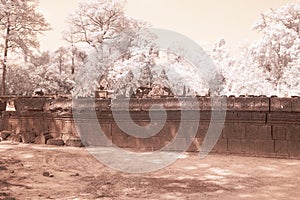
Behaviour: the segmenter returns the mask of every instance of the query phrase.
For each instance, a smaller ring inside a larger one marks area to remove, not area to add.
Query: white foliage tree
[[[220,77],[219,78],[220,85],[224,87],[221,88],[221,94],[228,95],[226,96],[233,95],[237,96],[242,95],[266,95],[271,96],[274,91],[274,87],[268,79],[268,73],[263,71],[263,68],[258,67],[253,60],[251,53],[249,49],[248,45],[244,45],[244,46],[240,48],[240,54],[234,57],[230,55],[229,50],[226,46],[224,38],[215,43],[211,54],[214,62],[218,70],[219,74],[216,78]]]
[[[275,87],[269,79],[270,73],[266,71],[262,68],[257,66],[251,55],[251,51],[248,46],[245,46],[240,49],[240,53],[241,52],[236,60],[234,69],[231,73],[227,75],[227,79],[231,80],[231,90],[235,96],[243,95],[265,95],[269,96],[274,95]]]
[[[293,67],[297,67],[297,65],[289,65],[299,59],[300,55],[300,2],[288,4],[280,8],[275,10],[271,9],[270,11],[263,13],[260,20],[255,24],[254,29],[260,31],[262,34],[262,38],[252,45],[251,50],[252,55],[255,62],[258,66],[264,69],[269,77],[268,78],[275,86],[277,89],[277,95],[282,96],[287,92],[279,92],[286,86],[282,86],[286,81],[283,76],[287,71],[294,71]],[[287,77],[285,74],[285,78]]]
[[[137,21],[126,16],[124,12],[124,5],[125,1],[121,0],[112,1],[108,0],[88,0],[80,3],[77,10],[69,16],[67,30],[65,31],[64,38],[68,41],[72,43],[86,43],[99,51],[103,50],[102,49],[102,44],[106,41],[112,41],[120,36],[120,34],[127,32],[136,31],[136,29],[140,27],[140,23]]]
[[[126,16],[124,12],[124,1],[120,0],[113,1],[105,0],[89,0],[81,3],[78,8],[70,17],[68,21],[68,25],[64,35],[66,40],[73,44],[80,45],[84,44],[88,46],[86,54],[88,54],[87,59],[79,73],[80,75],[77,74],[77,78],[76,82],[81,83],[75,85],[79,87],[74,93],[78,96],[89,96],[93,94],[88,89],[82,87],[91,87],[83,83],[88,79],[94,78],[93,81],[97,81],[98,77],[104,74],[109,74],[110,71],[113,71],[117,62],[124,62],[137,54],[142,54],[145,50],[150,41],[151,34],[142,31],[146,24]],[[95,76],[91,76],[90,72],[95,74]]]
[[[37,1],[33,0],[0,0],[0,28],[2,41],[3,55],[2,65],[3,69],[2,82],[2,89],[1,94],[5,96],[6,90],[6,75],[8,59],[11,52],[16,50],[21,49],[25,57],[26,62],[27,58],[31,53],[32,49],[35,49],[39,47],[39,43],[36,36],[44,31],[49,30],[49,24],[47,24],[42,14],[37,11]]]
[[[284,92],[284,95],[287,96],[300,96],[300,59],[297,59],[296,61],[289,63],[288,67],[287,68],[284,72],[282,78],[283,79],[282,86],[282,92]]]
[[[116,62],[114,68],[110,73],[110,79],[115,80],[124,79],[125,73],[126,75],[128,71],[132,71],[135,77],[139,77],[139,81],[141,82],[141,86],[147,87],[152,86],[148,83],[154,83],[154,81],[158,81],[163,70],[165,74],[169,79],[167,84],[175,95],[182,95],[184,92],[184,88],[186,89],[187,95],[204,95],[208,94],[208,90],[209,88],[208,83],[204,80],[203,75],[193,65],[183,58],[169,51],[151,51],[150,49],[142,54],[140,52],[136,54],[129,59],[125,61],[121,61]],[[149,67],[151,70],[151,74],[147,72],[149,72]],[[159,80],[159,82],[163,82],[166,80]]]
[[[214,45],[211,54],[211,56],[215,65],[217,69],[217,73],[215,75],[214,80],[219,83],[220,87],[218,90],[219,94],[227,94],[232,92],[232,90],[233,84],[237,81],[233,79],[235,72],[235,62],[234,58],[230,56],[229,51],[226,47],[226,43],[224,39],[219,39]]]
[[[11,60],[7,73],[7,82],[8,94],[27,95],[31,96],[36,89],[41,89],[47,94],[69,94],[74,86],[74,76],[71,71],[72,61],[72,54],[71,49],[64,49],[62,52],[62,48],[58,48],[58,51],[50,52],[48,51],[32,55],[29,61],[25,63],[23,59],[18,59],[13,62]],[[60,57],[64,51],[63,58]]]

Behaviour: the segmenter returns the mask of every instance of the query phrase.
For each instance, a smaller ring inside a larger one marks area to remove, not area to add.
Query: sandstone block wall
[[[109,140],[115,145],[133,150],[150,151],[158,150],[164,147],[172,141],[176,134],[182,121],[181,116],[182,112],[186,112],[191,117],[185,121],[183,129],[187,134],[181,135],[169,150],[181,150],[189,141],[193,141],[187,151],[199,151],[202,144],[211,121],[212,112],[218,112],[226,107],[226,117],[224,126],[220,137],[212,152],[218,153],[273,157],[300,158],[300,98],[235,97],[227,97],[225,102],[220,100],[215,102],[214,110],[212,111],[212,103],[210,97],[198,97],[196,101],[185,99],[184,103],[185,105],[182,111],[178,99],[174,98],[152,99],[131,99],[128,109],[131,117],[135,123],[141,126],[147,126],[150,122],[149,111],[153,105],[159,104],[165,108],[167,118],[163,127],[155,136],[148,138],[138,138],[129,135],[118,126],[113,116],[111,108],[113,103],[114,109],[119,113],[122,123],[127,124],[129,121],[125,114],[124,104],[125,100],[95,100],[95,108],[87,108],[84,99],[79,100],[76,108],[84,112],[88,110],[95,110],[98,121]],[[60,138],[66,141],[66,138],[79,136],[87,133],[92,129],[91,120],[88,115],[84,115],[80,122],[87,128],[79,133],[75,126],[72,111],[72,100],[68,99],[38,98],[15,98],[16,111],[3,111],[0,120],[0,128],[3,130],[10,130],[17,134],[31,131],[36,133],[37,136],[46,132],[50,133],[53,138]],[[82,142],[87,145],[95,143],[92,137]],[[160,109],[153,109],[154,115],[163,116]],[[112,146],[112,144],[105,142],[97,141],[97,144],[105,146]],[[196,132],[195,138],[189,138],[188,133],[192,132]],[[212,123],[221,123],[222,119],[215,119]],[[200,120],[192,118],[200,113]]]

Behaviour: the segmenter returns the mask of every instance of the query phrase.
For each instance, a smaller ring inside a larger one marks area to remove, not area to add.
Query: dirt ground
[[[121,200],[136,199],[163,199],[167,200],[188,199],[260,199],[300,199],[300,160],[291,160],[243,157],[222,155],[210,155],[203,160],[199,159],[197,154],[187,154],[169,167],[156,172],[145,174],[128,174],[116,171],[104,166],[94,158],[83,148],[56,147],[48,146],[2,143],[0,145],[0,199],[98,199],[104,200],[113,199]]]

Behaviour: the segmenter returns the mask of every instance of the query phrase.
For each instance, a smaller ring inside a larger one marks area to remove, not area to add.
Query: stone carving
[[[128,97],[128,98],[135,94],[136,91],[139,87],[139,83],[135,78],[133,73],[130,69],[129,71],[125,77],[125,79],[119,81],[119,83],[117,85],[117,89],[116,93],[119,95],[126,97]]]
[[[148,64],[144,66],[141,70],[141,74],[139,78],[139,82],[141,87],[150,88],[151,88],[152,82],[153,77],[152,72]]]
[[[163,95],[164,92],[161,86],[162,85],[156,84],[154,85],[153,85],[152,89],[148,94],[147,96],[150,97],[154,98],[158,98]]]
[[[170,88],[171,88],[171,85],[168,78],[166,74],[166,71],[163,69],[160,74],[153,82],[152,87],[151,85],[152,90],[149,92],[148,97],[153,97],[157,98],[163,96],[173,96],[173,94]]]
[[[121,98],[124,97],[128,98],[132,97],[143,98],[159,98],[163,96],[174,96],[171,90],[171,85],[166,73],[167,72],[163,69],[159,75],[155,79],[150,67],[152,63],[148,63],[140,69],[141,72],[138,81],[135,77],[132,71],[130,69],[127,74],[119,79],[114,85],[105,77],[108,77],[103,75],[99,78],[98,85],[99,83],[98,91],[96,91],[96,98],[108,98],[108,90],[112,93],[116,94],[117,98]],[[109,90],[110,88],[114,88],[114,90]]]

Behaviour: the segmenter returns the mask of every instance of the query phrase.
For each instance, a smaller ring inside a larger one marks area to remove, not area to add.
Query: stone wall
[[[197,131],[196,138],[189,138],[185,135],[181,136],[171,149],[174,150],[180,150],[190,139],[194,140],[188,150],[191,151],[199,151],[202,144],[211,120],[212,112],[220,112],[223,106],[227,107],[225,124],[220,137],[212,152],[214,153],[247,155],[252,156],[280,157],[289,158],[300,158],[300,98],[283,98],[251,97],[227,97],[226,105],[222,105],[223,101],[217,101],[214,111],[211,110],[212,105],[210,97],[197,97],[197,108],[189,109],[189,105],[196,104],[190,99],[185,100],[186,107],[182,111],[176,98],[151,99],[131,99],[129,109],[131,118],[139,125],[144,126],[150,123],[149,112],[152,105],[157,104],[161,105],[166,109],[167,118],[162,130],[158,132],[155,136],[148,138],[136,138],[125,133],[119,128],[114,119],[111,109],[111,100],[95,100],[95,108],[97,116],[97,120],[101,126],[107,137],[113,144],[122,148],[126,148],[134,150],[148,151],[159,150],[171,141],[177,133],[181,120],[181,116],[182,112],[187,112],[192,116],[200,112],[200,121],[195,122],[196,119],[191,118],[185,122],[184,130],[188,133],[190,131]],[[2,111],[2,116],[0,120],[0,128],[4,130],[8,130],[21,135],[30,132],[34,132],[36,137],[48,133],[54,138],[62,139],[66,143],[68,138],[76,138],[80,135],[75,127],[72,111],[72,100],[68,99],[38,98],[17,98],[15,101],[16,111]],[[125,100],[114,100],[114,107],[121,116],[123,123],[127,123],[128,119],[126,115],[122,116],[125,112],[123,107]],[[83,113],[90,109],[86,104],[84,99],[80,99],[77,103],[76,109]],[[84,117],[79,121],[88,129],[82,130],[82,134],[90,128],[92,128],[91,121],[87,115],[83,115]],[[82,142],[86,145],[93,144],[94,141],[88,139]],[[222,123],[217,118],[213,123]],[[102,146],[112,146],[108,142]],[[161,112],[158,108],[153,114]],[[103,144],[99,140],[97,144]]]

